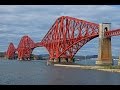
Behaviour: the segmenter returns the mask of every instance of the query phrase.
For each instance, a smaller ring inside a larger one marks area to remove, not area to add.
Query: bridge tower
[[[111,24],[109,23],[103,23],[99,25],[99,45],[98,58],[96,62],[97,65],[112,65],[112,58],[111,45],[111,37],[105,37],[104,34],[105,32],[110,30],[111,28]]]

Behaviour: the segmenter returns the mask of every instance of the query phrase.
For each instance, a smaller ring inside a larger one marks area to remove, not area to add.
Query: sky
[[[14,46],[15,44],[16,49],[18,45],[20,40],[24,35],[28,35],[34,42],[40,42],[49,30],[57,18],[61,16],[69,16],[80,19],[85,20],[91,22],[98,23],[111,23],[111,30],[117,29],[120,28],[120,5],[0,5],[0,52],[2,52],[6,51],[8,47],[10,42],[13,42]],[[98,38],[95,38],[86,44],[78,51],[76,55],[91,55],[98,54]],[[118,55],[120,54],[120,37],[118,36],[114,36],[116,37],[112,37],[112,54],[117,56]],[[33,50],[33,54],[46,54],[48,53],[46,49],[43,47],[38,47]]]

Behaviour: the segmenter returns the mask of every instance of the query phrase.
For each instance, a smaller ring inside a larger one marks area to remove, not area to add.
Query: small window
[[[105,26],[104,31],[108,31],[108,28],[106,27]]]

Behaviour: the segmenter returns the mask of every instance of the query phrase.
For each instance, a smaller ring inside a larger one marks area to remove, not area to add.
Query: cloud
[[[40,41],[44,37],[51,27],[57,18],[64,15],[73,17],[96,23],[110,22],[111,23],[111,27],[112,31],[114,29],[120,28],[120,5],[1,5],[0,8],[0,51],[5,51],[10,42],[13,42],[17,48],[17,46],[21,38],[22,37],[27,34],[28,35],[36,42]],[[77,54],[81,54],[79,55],[86,54],[97,54],[98,46],[98,38],[97,38],[95,39],[94,39],[89,42],[79,50]],[[119,40],[117,38],[112,41],[113,45],[113,48],[118,48],[120,43],[119,44]],[[113,50],[113,52],[115,55],[117,51]],[[44,51],[45,50],[41,50],[40,53],[43,53]],[[38,53],[37,49],[34,52]]]

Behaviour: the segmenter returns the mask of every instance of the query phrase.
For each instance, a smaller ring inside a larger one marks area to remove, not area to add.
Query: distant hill
[[[86,59],[84,58],[88,59],[93,58],[97,58],[99,56],[97,55],[92,55],[80,56],[76,55],[75,58],[78,59]]]
[[[77,59],[86,59],[84,58],[88,59],[93,58],[97,58],[99,56],[97,55],[88,55],[84,56],[80,55],[82,56],[77,55],[76,54],[74,58]],[[44,60],[49,59],[49,54],[42,54],[36,55],[32,54],[34,57],[35,55],[37,59],[38,58],[40,60]],[[4,57],[5,56],[5,52],[0,52],[0,57]],[[111,58],[118,59],[118,56],[111,56],[113,57]],[[17,54],[16,53],[16,55],[17,55]]]
[[[49,54],[41,54],[38,56],[42,56],[45,57],[43,56],[49,57]]]

